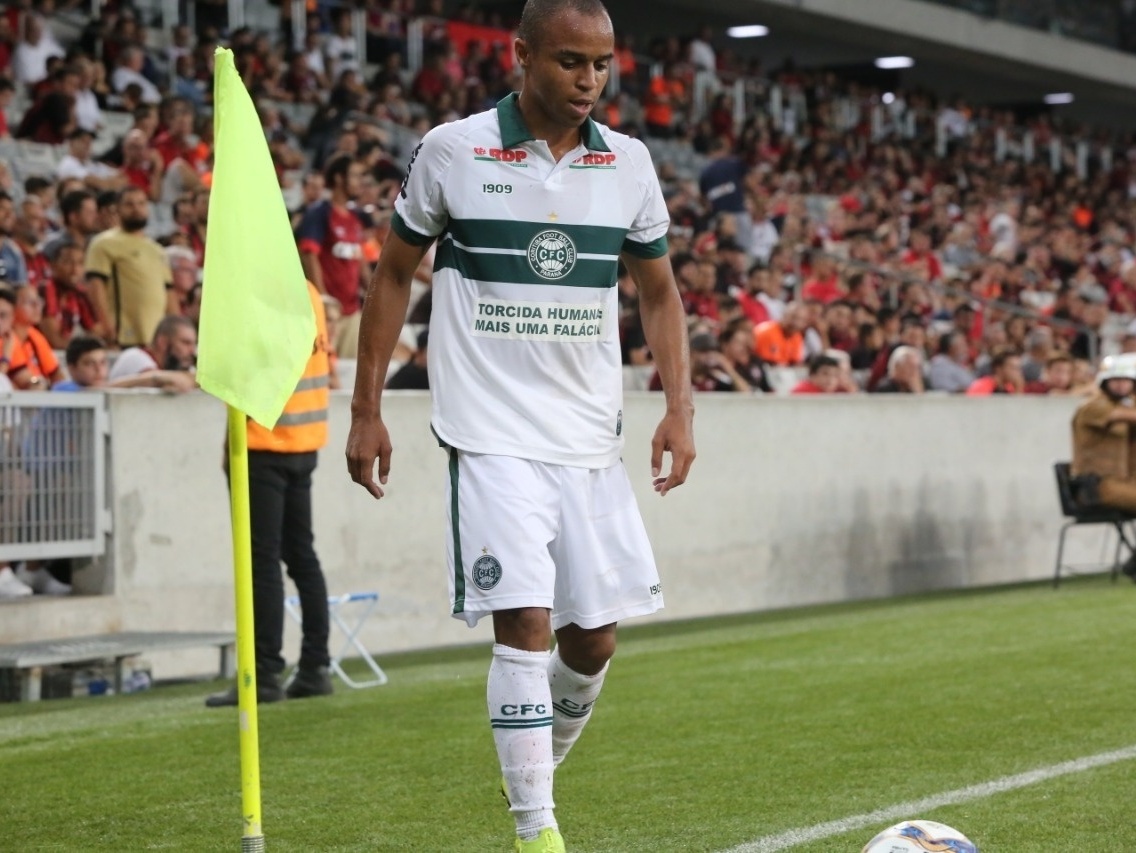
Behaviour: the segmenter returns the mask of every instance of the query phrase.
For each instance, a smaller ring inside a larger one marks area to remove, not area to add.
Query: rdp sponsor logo
[[[506,149],[478,147],[474,149],[475,159],[482,160],[489,160],[507,163],[514,166],[527,167],[527,163],[524,163],[528,156],[527,152],[521,149]]]
[[[542,704],[521,704],[519,705],[507,704],[501,706],[501,714],[505,716],[522,716],[532,714],[547,714],[546,706]]]
[[[613,153],[589,153],[573,161],[570,167],[580,169],[586,168],[601,169],[614,169],[617,155]]]

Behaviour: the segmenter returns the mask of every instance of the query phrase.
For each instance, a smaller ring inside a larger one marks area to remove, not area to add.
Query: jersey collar
[[[535,139],[525,122],[517,104],[518,94],[514,92],[506,96],[498,103],[496,108],[500,131],[502,148],[512,148],[524,142],[531,141]],[[588,151],[610,151],[595,122],[589,116],[580,128],[581,140]]]

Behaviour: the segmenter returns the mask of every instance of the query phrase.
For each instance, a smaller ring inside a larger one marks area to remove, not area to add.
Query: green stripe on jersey
[[[465,596],[465,588],[464,567],[461,550],[459,507],[459,462],[457,449],[450,447],[449,452],[449,470],[451,501],[451,515],[450,520],[453,538],[455,597],[453,613],[457,614],[464,612]]]
[[[421,246],[428,245],[436,238],[421,233],[408,226],[399,213],[395,212],[391,221],[391,229],[401,238],[406,242],[415,246]]]
[[[571,240],[577,253],[611,255],[619,255],[628,232],[625,228],[552,222],[515,221],[494,219],[451,219],[447,224],[447,229],[459,243],[472,249],[484,248],[509,249],[527,252],[532,241],[538,234],[549,231],[560,232]]]
[[[587,259],[576,257],[569,270],[556,278],[541,276],[531,265],[527,254],[498,254],[470,251],[458,246],[450,239],[443,239],[437,245],[434,266],[435,271],[447,268],[455,269],[463,278],[475,281],[494,282],[524,285],[553,285],[574,287],[605,288],[613,287],[617,280],[617,256],[606,259]]]
[[[643,243],[627,239],[623,240],[622,249],[629,254],[642,259],[653,259],[666,256],[669,250],[666,235],[649,242]]]

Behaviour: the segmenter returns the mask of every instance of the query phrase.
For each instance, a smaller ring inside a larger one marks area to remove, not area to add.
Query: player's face
[[[516,44],[517,55],[525,71],[525,88],[533,98],[533,102],[550,122],[560,127],[579,127],[591,112],[607,81],[614,48],[614,39],[610,21],[606,15],[590,16],[567,9],[547,22],[540,38],[533,46],[519,39]]]

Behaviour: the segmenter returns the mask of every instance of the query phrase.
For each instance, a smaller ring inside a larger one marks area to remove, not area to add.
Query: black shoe
[[[1126,576],[1135,582],[1136,582],[1136,553],[1133,553],[1121,567],[1121,572]]]
[[[286,697],[275,678],[258,676],[257,681],[257,704],[266,704],[281,701]],[[229,690],[209,695],[204,702],[207,707],[231,707],[239,705],[238,687],[234,685]]]
[[[304,667],[299,668],[285,691],[288,698],[293,699],[329,695],[333,693],[333,687],[328,666],[310,668]]]

